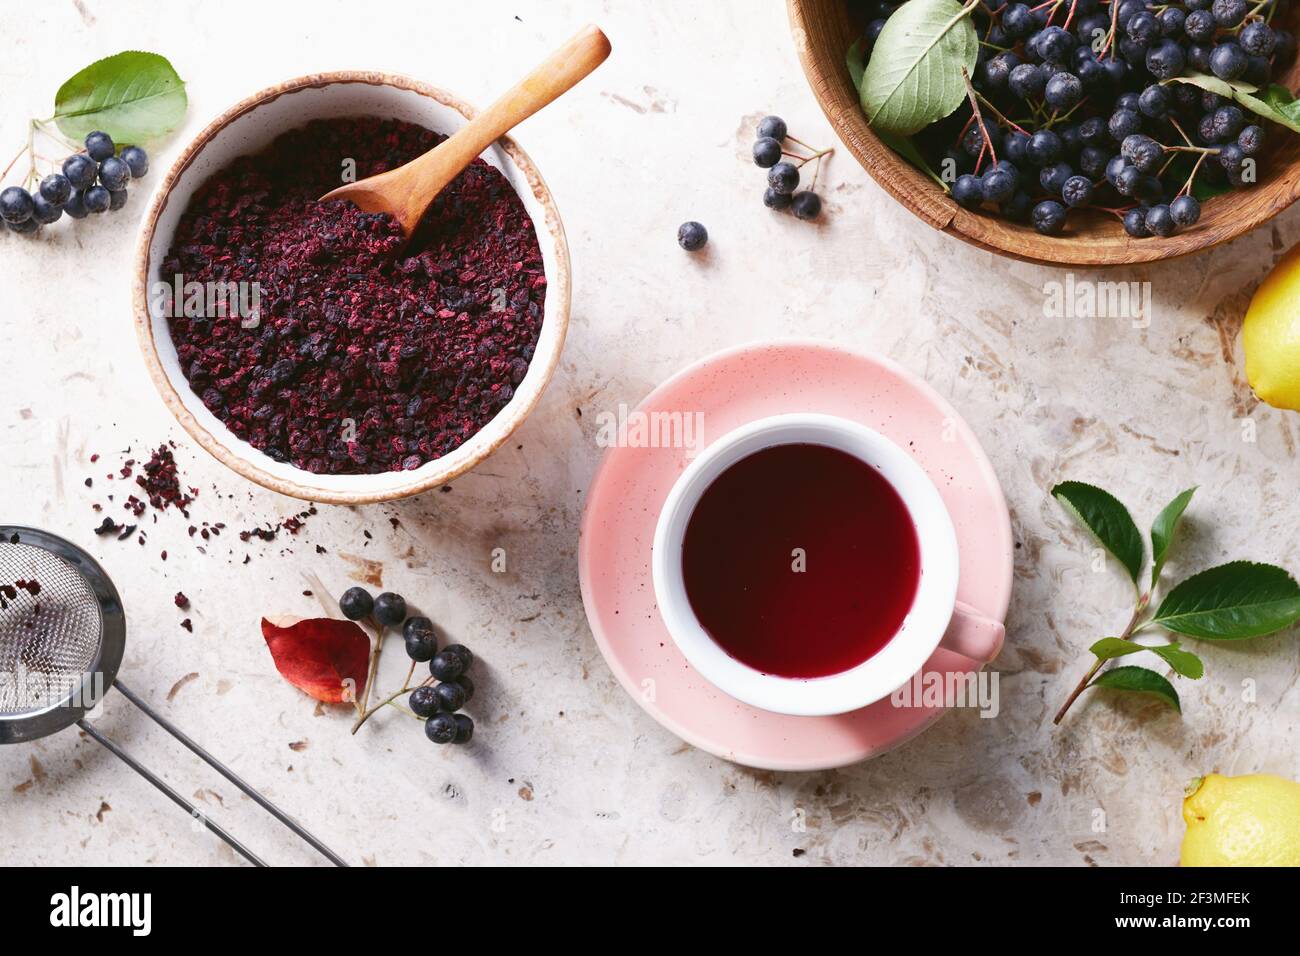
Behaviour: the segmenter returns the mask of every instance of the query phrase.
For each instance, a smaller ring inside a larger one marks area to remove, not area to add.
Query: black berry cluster
[[[1296,37],[1272,24],[1281,0],[1183,0],[1164,4],[1141,0],[1050,0],[1040,5],[984,0],[972,15],[981,46],[968,104],[915,136],[916,146],[950,186],[954,200],[966,209],[994,211],[1013,221],[1029,221],[1041,234],[1061,233],[1071,210],[1089,208],[1118,216],[1131,237],[1167,236],[1198,221],[1202,197],[1255,183],[1265,134],[1260,120],[1231,100],[1175,78],[1197,73],[1263,88],[1296,59]],[[870,48],[898,4],[870,1],[856,4]]]
[[[426,736],[436,744],[466,744],[473,738],[474,724],[470,716],[458,712],[473,698],[475,687],[468,673],[474,657],[465,645],[450,644],[439,650],[437,632],[433,622],[425,616],[407,616],[406,600],[400,595],[388,591],[374,597],[364,588],[354,587],[343,593],[339,601],[340,609],[347,618],[355,621],[370,617],[380,626],[394,628],[401,627],[407,653],[413,662],[429,664],[430,677],[410,691],[408,705],[412,713],[424,722]]]
[[[767,183],[762,202],[769,208],[779,210],[789,209],[800,220],[814,220],[820,214],[822,206],[820,197],[814,192],[822,158],[833,151],[829,149],[817,151],[789,135],[786,122],[778,116],[767,116],[758,123],[752,153],[755,165],[768,170]],[[795,193],[800,181],[802,167],[810,162],[815,162],[814,177],[808,189]],[[808,155],[787,151],[786,140],[812,153]]]
[[[97,131],[89,134],[85,140],[85,151],[70,156],[62,163],[61,171],[44,176],[34,191],[14,185],[0,192],[0,219],[10,231],[21,234],[34,234],[42,227],[58,221],[65,213],[73,219],[85,219],[89,214],[120,210],[127,202],[129,182],[147,175],[149,164],[147,153],[139,146],[127,146],[119,152],[109,134]],[[36,180],[32,175],[27,185]]]

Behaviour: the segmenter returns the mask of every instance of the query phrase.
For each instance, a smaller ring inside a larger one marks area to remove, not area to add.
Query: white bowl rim
[[[229,431],[216,435],[192,415],[160,360],[149,307],[150,250],[158,221],[177,182],[205,147],[236,119],[283,96],[338,84],[365,84],[418,93],[471,119],[478,111],[454,94],[410,77],[385,72],[348,70],[311,74],[291,79],[246,97],[211,121],[182,151],[154,192],[141,225],[133,272],[132,303],[137,335],[149,375],[174,417],[199,445],[236,473],[268,489],[307,501],[335,504],[366,504],[400,499],[441,486],[476,466],[501,446],[538,403],[559,362],[568,327],[571,302],[571,266],[565,233],[552,195],[530,157],[507,135],[497,141],[526,179],[544,215],[544,222],[534,217],[534,227],[550,233],[556,267],[554,276],[547,272],[548,299],[539,346],[546,340],[547,322],[558,325],[548,350],[535,352],[525,379],[505,408],[454,452],[455,464],[438,468],[439,458],[412,472],[411,482],[393,483],[394,472],[347,476],[346,488],[323,486],[321,480],[331,478],[295,468],[293,480],[272,474],[230,445],[240,442]],[[382,481],[388,488],[374,487]]]

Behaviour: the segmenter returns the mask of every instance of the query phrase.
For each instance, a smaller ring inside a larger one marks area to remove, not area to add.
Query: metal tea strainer
[[[264,867],[266,863],[85,719],[112,687],[215,770],[336,865],[347,866],[346,862],[116,679],[125,644],[125,617],[120,598],[109,577],[90,555],[62,538],[27,527],[0,526],[0,744],[20,743],[45,737],[74,724],[117,756],[253,864]]]

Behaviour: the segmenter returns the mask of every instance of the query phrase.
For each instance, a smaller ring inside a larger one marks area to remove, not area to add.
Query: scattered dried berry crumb
[[[182,489],[172,448],[165,442],[154,451],[149,461],[144,466],[144,474],[137,477],[136,481],[146,492],[150,505],[156,509],[163,510],[170,506],[175,506],[188,518],[187,508],[198,494],[198,489],[190,488],[187,492]]]
[[[173,599],[176,607],[182,610],[188,609],[190,606],[190,599],[182,592],[178,591]]]
[[[193,627],[192,622],[190,618],[186,618],[180,622],[180,626],[188,632],[193,633]]]
[[[240,540],[246,542],[254,538],[269,542],[274,540],[282,530],[292,535],[296,535],[307,519],[318,514],[318,510],[314,504],[304,511],[286,518],[272,526],[268,523],[266,527],[259,527],[237,532]]]

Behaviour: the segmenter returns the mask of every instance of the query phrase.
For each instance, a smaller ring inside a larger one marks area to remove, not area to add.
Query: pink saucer
[[[657,610],[651,576],[651,545],[661,505],[688,461],[685,448],[613,447],[607,452],[588,492],[580,533],[579,574],[586,612],[598,646],[620,683],[656,720],[688,743],[728,760],[756,768],[805,771],[840,767],[879,755],[916,735],[943,713],[943,708],[897,708],[886,699],[852,713],[826,717],[792,717],[756,709],[728,697],[693,671],[669,636]],[[1014,561],[1008,510],[995,473],[973,434],[951,406],[928,385],[889,360],[810,340],[785,340],[727,350],[693,364],[659,386],[637,407],[639,412],[703,413],[702,447],[740,425],[765,416],[796,411],[838,415],[870,426],[912,453],[940,491],[956,528],[961,555],[957,599],[998,622],[1006,619]],[[926,664],[925,671],[965,670],[970,662],[939,648]]]

